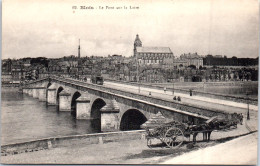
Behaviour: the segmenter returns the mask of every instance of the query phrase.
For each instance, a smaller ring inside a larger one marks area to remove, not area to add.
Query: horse
[[[237,124],[238,122],[241,126],[243,123],[243,114],[242,113],[238,114],[236,112],[232,114],[231,115],[231,120],[237,121]]]
[[[189,126],[187,130],[188,130],[190,135],[193,135],[193,141],[192,139],[193,143],[196,143],[196,138],[199,132],[201,132],[203,129],[204,128],[200,125],[192,125],[190,126]]]
[[[194,142],[192,143],[196,143],[196,138],[199,133],[202,133],[203,135],[203,141],[210,141],[210,137],[213,130],[218,130],[227,129],[233,126],[236,128],[237,128],[237,124],[243,124],[243,116],[242,114],[232,113],[234,114],[229,114],[230,116],[230,118],[222,118],[214,117],[210,120],[205,123],[196,125],[193,125],[193,124],[189,122],[183,122],[187,124],[184,131],[184,136],[190,140],[190,139],[191,134],[193,137],[192,141]]]
[[[203,133],[203,141],[210,141],[210,136],[212,132],[212,131],[214,128],[215,127],[211,124],[203,124],[202,129],[203,127],[202,135]]]

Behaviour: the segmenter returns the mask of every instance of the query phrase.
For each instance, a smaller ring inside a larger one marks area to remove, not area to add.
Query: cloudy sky
[[[128,0],[118,0],[117,2],[96,0],[26,0],[4,0],[2,6],[2,32],[3,39],[2,44],[2,58],[40,57],[56,58],[71,55],[77,55],[78,40],[80,37],[81,43],[81,56],[88,56],[94,55],[101,56],[116,54],[121,54],[125,56],[131,56],[133,51],[133,44],[136,34],[139,34],[141,40],[144,46],[159,46],[170,47],[176,57],[183,53],[196,52],[201,55],[211,54],[215,55],[217,54],[241,57],[250,57],[254,58],[258,56],[258,27],[259,23],[258,0],[166,0],[162,1],[148,0],[144,1]],[[115,7],[127,7],[127,9],[106,9],[106,6]],[[80,6],[92,7],[95,9],[79,9]],[[128,9],[132,6],[140,9]],[[77,6],[77,9],[72,9],[73,6]],[[104,9],[99,9],[99,6],[104,7]]]

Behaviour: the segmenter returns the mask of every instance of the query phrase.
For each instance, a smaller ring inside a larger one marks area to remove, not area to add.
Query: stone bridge
[[[23,86],[23,93],[27,94],[33,98],[37,98],[41,101],[46,102],[48,106],[56,106],[61,111],[70,111],[76,119],[91,119],[97,121],[96,126],[100,131],[109,131],[126,130],[139,129],[140,125],[160,111],[165,117],[182,122],[192,122],[193,124],[197,124],[207,120],[212,116],[221,115],[222,117],[226,113],[215,110],[210,110],[206,108],[203,108],[192,105],[184,104],[178,101],[173,101],[165,100],[149,96],[118,90],[111,87],[106,87],[77,80],[73,80],[68,78],[61,78],[52,76],[28,83]]]

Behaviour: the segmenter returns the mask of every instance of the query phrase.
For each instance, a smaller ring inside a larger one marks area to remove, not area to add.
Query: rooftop
[[[168,47],[136,47],[137,52],[142,53],[172,53],[171,49]]]

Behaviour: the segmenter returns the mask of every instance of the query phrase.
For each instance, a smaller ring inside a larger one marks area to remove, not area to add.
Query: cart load
[[[168,147],[172,148],[176,148],[182,145],[185,139],[185,138],[189,138],[189,141],[192,134],[193,138],[193,142],[196,143],[196,137],[199,133],[203,133],[203,141],[209,141],[210,139],[211,132],[215,130],[224,130],[229,129],[232,127],[237,128],[237,124],[242,124],[243,119],[243,115],[234,113],[235,114],[228,114],[228,116],[224,117],[213,117],[211,118],[207,121],[203,123],[195,125],[191,125],[187,123],[178,122],[178,121],[171,120],[171,122],[166,122],[170,120],[166,118],[159,112],[145,123],[141,126],[146,129],[147,135],[146,133],[147,144],[148,148],[152,146],[152,139],[158,139],[163,143],[165,143]]]

